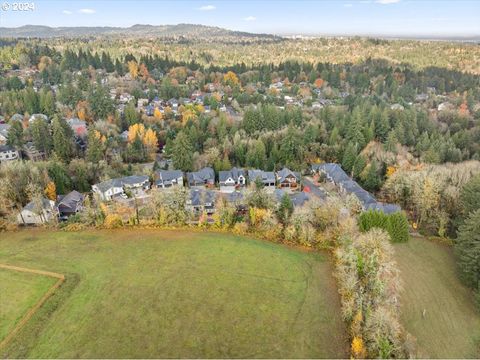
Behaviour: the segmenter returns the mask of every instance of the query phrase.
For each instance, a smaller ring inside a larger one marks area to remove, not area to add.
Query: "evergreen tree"
[[[7,142],[7,144],[13,147],[18,150],[21,149],[24,144],[24,133],[22,123],[19,121],[11,121],[10,123],[10,127],[8,131]]]
[[[254,168],[263,169],[265,165],[266,161],[266,150],[263,141],[257,140],[254,145],[249,147],[246,156],[246,166]]]
[[[102,139],[102,135],[96,130],[91,127],[88,132],[87,144],[86,159],[90,162],[97,164],[101,160],[103,159],[104,153],[104,148]]]
[[[282,197],[281,200],[280,204],[277,210],[277,217],[280,223],[284,225],[288,224],[288,222],[293,212],[294,208],[293,203],[289,195],[285,193]]]
[[[193,147],[186,133],[180,132],[175,139],[173,143],[172,150],[172,157],[174,168],[184,171],[193,171]]]
[[[64,119],[60,119],[56,116],[55,116],[52,123],[53,141],[53,148],[55,153],[62,161],[66,162],[70,161],[74,154],[73,132],[69,125]]]
[[[31,124],[29,128],[30,133],[32,137],[33,144],[38,151],[43,152],[48,155],[49,155],[52,149],[52,138],[49,127],[46,121],[41,118],[36,118]]]
[[[480,175],[476,175],[469,180],[464,186],[461,191],[460,197],[460,201],[462,206],[462,211],[465,218],[471,213],[475,211],[480,208]]]
[[[356,146],[350,143],[349,143],[344,153],[342,161],[342,166],[343,168],[346,172],[351,174],[357,157],[357,153]]]
[[[376,163],[374,160],[369,167],[364,179],[363,184],[366,190],[371,191],[375,191],[379,188],[381,181],[378,174],[378,168]]]
[[[98,84],[90,93],[88,99],[92,112],[97,119],[106,119],[108,115],[111,115],[114,111],[114,104],[107,91],[106,88]]]
[[[459,229],[455,247],[459,265],[462,272],[462,276],[466,284],[478,292],[480,292],[480,209],[477,209],[468,216],[463,225]]]
[[[54,94],[50,91],[43,90],[40,94],[40,109],[42,113],[50,117],[52,117],[55,112],[55,101],[53,95]]]

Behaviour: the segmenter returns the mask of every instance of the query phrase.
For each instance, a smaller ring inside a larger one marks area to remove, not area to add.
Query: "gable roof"
[[[245,173],[243,169],[240,169],[235,167],[230,170],[224,171],[219,171],[219,182],[224,182],[229,179],[227,178],[232,178],[236,183],[241,175],[245,178]]]
[[[100,191],[105,192],[110,189],[115,187],[119,188],[125,186],[125,185],[130,186],[141,183],[143,183],[149,180],[149,177],[145,175],[131,175],[133,176],[128,176],[126,177],[107,180],[103,182],[94,185],[100,190]]]
[[[42,209],[52,209],[52,202],[48,199],[44,197],[42,197],[41,202]],[[32,201],[30,202],[24,206],[23,210],[28,210],[34,212],[35,212],[36,205],[34,201]]]
[[[190,201],[192,206],[205,206],[206,203],[211,203],[212,205],[215,201],[216,197],[216,193],[214,192],[209,190],[191,189],[190,192]]]
[[[350,178],[341,167],[341,166],[335,163],[326,163],[322,164],[313,164],[312,166],[312,170],[315,171],[322,171],[328,176],[336,183],[340,183],[342,182],[351,180]]]
[[[170,182],[170,181],[175,180],[181,177],[183,177],[183,172],[180,170],[161,170],[157,171],[157,173],[158,178],[157,183]]]
[[[213,180],[214,182],[215,178],[215,174],[213,169],[209,167],[206,167],[196,172],[188,172],[187,174],[187,178],[189,183],[202,183],[206,181]]]
[[[286,178],[290,176],[294,176],[297,180],[298,181],[300,177],[299,173],[294,172],[289,169],[285,167],[281,170],[277,172],[277,177],[279,180],[279,182],[283,182]]]
[[[252,170],[248,170],[248,175],[250,182],[255,182],[255,181],[258,177],[262,182],[267,183],[275,183],[275,176],[274,172],[266,172],[262,170],[254,169],[250,169]]]
[[[77,208],[78,204],[83,202],[84,198],[84,195],[75,190],[62,197],[59,197],[59,201],[57,203],[57,207],[67,208],[75,210]]]

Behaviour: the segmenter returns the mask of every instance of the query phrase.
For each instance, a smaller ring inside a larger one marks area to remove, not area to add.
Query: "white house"
[[[20,224],[43,224],[48,222],[55,217],[57,213],[55,207],[55,203],[52,201],[42,197],[41,203],[37,204],[33,201],[27,204],[17,216],[17,222]]]
[[[149,177],[141,175],[133,175],[126,177],[108,180],[97,184],[92,185],[92,191],[98,194],[102,200],[108,201],[117,196],[121,196],[125,197],[125,189],[135,194],[144,190],[148,190],[150,187]]]
[[[8,145],[1,145],[0,148],[0,163],[3,162],[15,160],[19,158],[19,154],[17,150],[16,150],[12,147]]]
[[[229,193],[234,191],[239,188],[245,186],[246,182],[246,178],[245,173],[243,169],[239,169],[234,167],[230,170],[226,171],[219,171],[219,177],[220,191],[225,193]]]

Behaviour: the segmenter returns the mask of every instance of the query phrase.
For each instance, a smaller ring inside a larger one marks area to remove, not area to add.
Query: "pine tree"
[[[342,166],[347,173],[351,173],[357,156],[356,146],[350,143],[349,143],[344,153],[342,161]]]
[[[365,176],[365,180],[364,180],[363,184],[366,190],[370,191],[374,191],[378,190],[379,187],[381,182],[377,172],[378,172],[378,168],[376,162],[372,162],[368,169],[368,170]]]
[[[87,160],[93,163],[97,163],[103,159],[104,153],[104,148],[103,141],[104,137],[98,131],[91,128],[88,132],[86,156]]]
[[[7,144],[13,147],[18,150],[19,149],[23,146],[24,142],[24,135],[22,123],[19,121],[11,121],[10,123],[10,127],[8,131],[7,142]]]
[[[277,210],[277,217],[280,223],[284,225],[288,224],[288,222],[293,212],[294,208],[293,203],[291,199],[288,194],[285,193],[282,197],[281,200],[279,207]]]
[[[465,222],[459,229],[455,247],[458,258],[458,263],[462,272],[462,276],[468,286],[480,292],[480,209],[470,213]]]
[[[462,211],[465,217],[469,214],[480,208],[480,175],[476,175],[469,180],[464,186],[461,191],[460,197],[460,201],[462,205]]]
[[[175,139],[173,143],[172,150],[173,166],[177,169],[184,171],[193,171],[193,147],[188,136],[184,132],[180,132]]]
[[[74,154],[73,131],[64,119],[60,119],[56,116],[52,120],[53,144],[53,148],[55,153],[62,161],[66,162],[70,161]]]
[[[48,155],[50,154],[52,147],[52,138],[49,127],[46,121],[40,118],[36,118],[31,124],[29,128],[33,143],[35,147],[38,151],[43,152]]]

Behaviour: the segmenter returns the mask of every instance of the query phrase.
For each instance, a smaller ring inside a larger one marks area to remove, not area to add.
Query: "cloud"
[[[249,21],[249,22],[257,20],[255,19],[257,18],[253,16],[249,16],[243,19],[245,21]]]
[[[211,11],[216,9],[216,6],[212,5],[204,5],[199,8],[199,10],[204,11]]]
[[[349,8],[353,7],[353,4],[349,3],[347,3],[343,5],[344,7]]]
[[[62,13],[68,15],[74,14],[73,13],[73,12],[69,10],[63,10]]]
[[[398,3],[402,0],[376,0],[376,3],[382,4],[386,5],[387,4],[391,4]]]
[[[86,14],[92,14],[96,13],[96,10],[88,8],[84,8],[79,10],[79,13]]]

